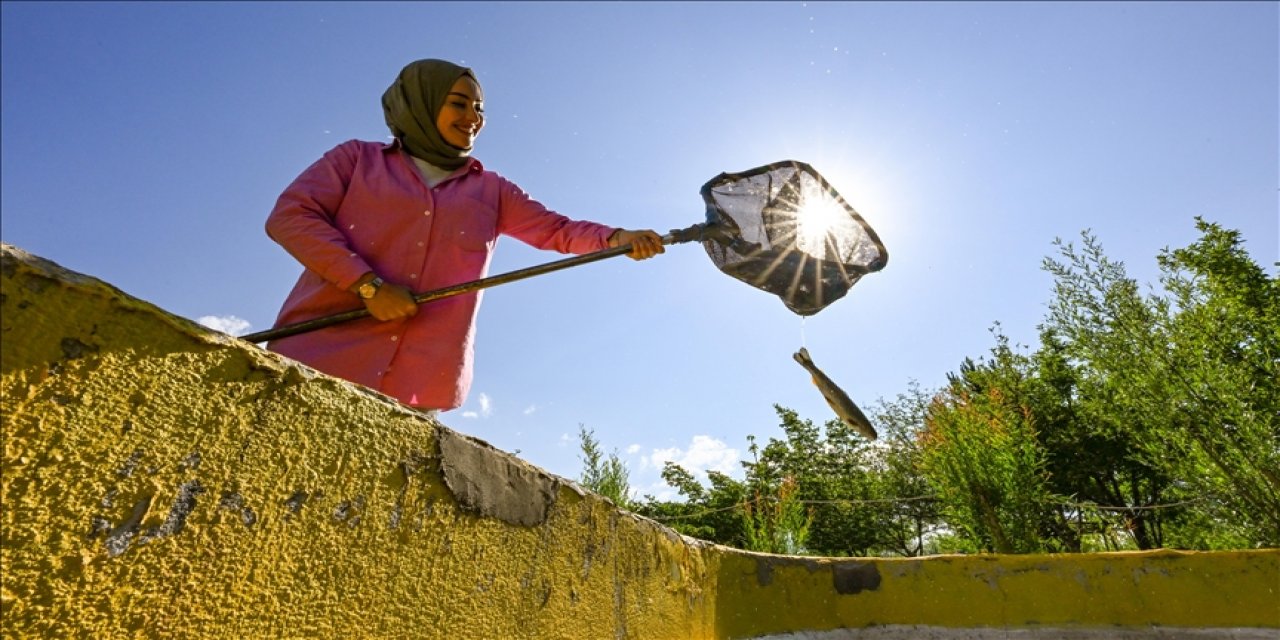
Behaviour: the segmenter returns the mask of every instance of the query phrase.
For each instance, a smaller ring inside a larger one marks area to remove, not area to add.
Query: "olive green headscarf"
[[[409,153],[433,165],[448,169],[457,169],[466,163],[470,150],[457,148],[447,143],[438,132],[436,122],[440,109],[454,83],[464,74],[476,79],[471,69],[442,60],[424,59],[407,64],[382,97],[385,120],[393,135],[398,138]]]

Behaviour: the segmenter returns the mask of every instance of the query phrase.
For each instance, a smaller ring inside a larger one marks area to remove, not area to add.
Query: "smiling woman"
[[[276,318],[278,327],[364,307],[370,317],[271,340],[267,347],[325,372],[375,389],[421,409],[454,409],[463,403],[471,385],[479,291],[425,303],[420,314],[415,292],[446,288],[485,277],[499,235],[509,235],[538,248],[580,254],[631,244],[629,256],[640,260],[664,252],[660,237],[651,230],[631,231],[570,219],[544,207],[513,183],[485,168],[469,154],[484,123],[482,90],[472,70],[446,61],[426,58],[406,65],[382,97],[384,118],[395,139],[389,144],[351,140],[334,148],[306,170],[282,193],[266,224],[267,232],[306,268]]]
[[[469,151],[472,147],[475,139],[484,123],[483,93],[478,83],[470,75],[464,75],[457,80],[450,89],[437,117],[436,125],[444,140],[453,147]]]

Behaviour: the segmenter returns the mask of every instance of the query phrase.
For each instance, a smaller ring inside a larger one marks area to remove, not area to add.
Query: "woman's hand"
[[[407,287],[388,282],[383,282],[371,298],[362,298],[363,303],[373,317],[381,321],[395,320],[416,315],[418,306],[414,300],[412,292]],[[369,272],[360,278],[351,288],[352,293],[358,293],[359,287],[375,279],[375,274]]]
[[[627,255],[635,260],[644,260],[666,251],[659,234],[652,230],[630,230],[618,229],[609,238],[608,243],[610,248],[631,244],[632,250]]]
[[[412,292],[406,287],[388,282],[383,284],[372,298],[363,301],[372,316],[381,321],[394,320],[414,316],[418,310],[418,305],[414,302]]]

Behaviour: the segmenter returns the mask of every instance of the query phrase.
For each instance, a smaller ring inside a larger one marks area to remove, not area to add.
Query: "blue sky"
[[[681,245],[650,261],[611,260],[492,289],[480,309],[476,381],[467,404],[442,420],[564,476],[579,474],[578,426],[592,428],[607,450],[619,449],[640,492],[662,494],[657,472],[663,459],[736,473],[748,436],[778,436],[774,402],[821,423],[833,415],[790,355],[801,346],[865,408],[905,391],[912,380],[936,388],[964,357],[985,355],[995,321],[1015,342],[1034,344],[1050,293],[1050,278],[1038,268],[1057,237],[1074,240],[1086,227],[1143,282],[1156,282],[1155,254],[1194,241],[1193,215],[1242,231],[1252,256],[1269,268],[1278,259],[1277,178],[1280,174],[1280,20],[1275,2],[998,3],[589,3],[2,3],[2,239],[187,318],[218,318],[243,332],[268,328],[301,267],[264,235],[262,224],[280,191],[323,152],[347,139],[386,139],[379,96],[405,62],[437,56],[473,66],[484,87],[488,122],[474,155],[565,215],[631,228],[678,229],[702,220],[699,187],[714,175],[785,159],[805,160],[824,174],[879,233],[891,256],[888,268],[863,279],[844,300],[803,321],[774,297],[720,274],[697,245]],[[508,238],[499,243],[493,274],[560,258]]]

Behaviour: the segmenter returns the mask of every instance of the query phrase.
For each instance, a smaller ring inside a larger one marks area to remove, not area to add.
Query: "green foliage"
[[[1085,378],[1085,369],[1073,365],[1067,356],[1064,345],[1053,331],[1042,327],[1040,351],[1030,355],[1024,368],[1029,405],[1033,407],[1039,427],[1039,440],[1045,450],[1050,492],[1068,497],[1076,506],[1058,508],[1060,519],[1052,534],[1063,551],[1082,551],[1087,547],[1115,550],[1134,547],[1144,549],[1162,546],[1162,519],[1169,511],[1149,508],[1163,501],[1172,501],[1170,477],[1133,455],[1133,434],[1105,412],[1107,403],[1095,403],[1082,389],[1093,383]]]
[[[1061,339],[1062,354],[1079,373],[1078,400],[1082,417],[1100,437],[1119,443],[1129,464],[1150,468],[1152,477],[1166,480],[1147,484],[1143,498],[1154,501],[1195,500],[1187,509],[1196,513],[1170,513],[1170,524],[1180,527],[1207,527],[1221,531],[1178,531],[1176,539],[1212,546],[1243,536],[1256,545],[1280,545],[1280,384],[1280,282],[1268,276],[1243,250],[1239,233],[1196,219],[1202,238],[1187,248],[1162,252],[1158,259],[1165,293],[1142,296],[1119,262],[1108,261],[1095,237],[1083,233],[1083,250],[1059,243],[1064,261],[1045,260],[1045,268],[1055,276],[1055,294],[1046,328]],[[1240,528],[1242,533],[1224,535],[1221,530]]]
[[[618,456],[616,450],[605,458],[594,435],[594,431],[586,429],[584,425],[579,425],[580,447],[583,453],[584,468],[579,482],[588,489],[611,500],[620,507],[634,510],[634,505],[630,496],[629,471]]]
[[[743,464],[743,481],[711,471],[706,486],[680,466],[668,463],[662,476],[685,500],[663,503],[650,497],[634,508],[687,534],[731,546],[786,553],[810,553],[833,556],[997,552],[1068,552],[1157,548],[1228,549],[1280,545],[1280,351],[1280,281],[1250,260],[1238,233],[1198,219],[1199,240],[1187,247],[1159,254],[1160,289],[1144,294],[1120,263],[1107,258],[1096,238],[1085,231],[1081,248],[1057,240],[1058,257],[1046,259],[1042,267],[1054,277],[1053,296],[1035,348],[1012,348],[996,326],[994,348],[980,361],[965,359],[942,390],[926,391],[914,384],[892,402],[881,401],[875,420],[882,439],[869,444],[837,419],[820,426],[776,405],[781,435],[760,446],[748,435],[752,460]],[[597,447],[588,451],[588,467],[608,476]]]
[[[637,512],[667,523],[683,533],[726,545],[791,553],[803,552],[834,556],[863,555],[880,552],[888,545],[904,554],[924,553],[926,537],[935,527],[928,514],[931,501],[913,501],[903,505],[887,499],[885,491],[920,490],[924,479],[909,468],[910,453],[893,458],[892,472],[882,470],[863,439],[837,419],[829,422],[821,429],[789,409],[775,405],[784,439],[771,438],[764,447],[758,446],[753,435],[748,437],[753,460],[743,463],[745,479],[740,482],[717,472],[709,472],[710,487],[704,487],[686,469],[668,462],[662,477],[686,499],[685,503],[665,503],[650,499]],[[911,428],[904,425],[897,428],[899,443],[914,447]]]
[[[636,512],[664,523],[683,534],[729,546],[746,548],[746,541],[742,520],[738,514],[746,497],[746,490],[743,484],[724,474],[714,471],[707,471],[710,488],[704,488],[690,472],[675,463],[667,462],[662,472],[662,478],[684,498],[684,502],[660,501],[648,495],[636,508]]]
[[[873,476],[870,472],[865,440],[841,421],[833,420],[826,423],[821,430],[809,420],[803,420],[792,410],[775,405],[784,439],[773,438],[761,449],[752,437],[747,437],[754,462],[744,463],[748,485],[757,493],[767,495],[779,494],[786,479],[796,483],[796,499],[810,503],[811,526],[806,527],[810,551],[824,555],[865,555],[876,545],[875,534],[882,515],[864,501],[875,498]]]
[[[1171,472],[1185,478],[1228,513],[1239,513],[1257,544],[1280,545],[1280,382],[1280,277],[1268,278],[1263,270],[1247,256],[1238,233],[1197,219],[1202,238],[1188,248],[1163,252],[1159,259],[1163,282],[1177,315],[1162,319],[1161,332],[1167,336],[1168,352],[1163,354],[1175,377],[1173,400],[1181,416],[1172,433],[1184,455],[1169,459]],[[1153,438],[1143,441],[1149,454],[1159,451]]]
[[[934,491],[924,471],[920,434],[933,396],[912,380],[907,392],[898,395],[893,402],[881,401],[877,418],[881,433],[881,441],[876,456],[872,457],[872,474],[874,485],[869,494],[880,502],[875,506],[881,516],[876,532],[876,545],[872,552],[906,556],[915,556],[937,551],[937,541],[943,533],[941,505],[933,496]]]
[[[798,487],[795,479],[788,477],[780,481],[775,495],[767,495],[758,491],[753,495],[753,499],[741,505],[745,540],[745,547],[749,550],[794,555],[804,553],[813,519],[812,509],[806,510],[797,495]]]
[[[967,361],[960,376],[953,376],[951,387],[935,399],[926,416],[926,429],[922,436],[923,454],[921,462],[929,480],[937,492],[948,523],[957,534],[974,542],[980,549],[1004,553],[1025,553],[1047,551],[1042,524],[1053,517],[1047,506],[1052,503],[1047,484],[1045,451],[1038,442],[1031,408],[1027,405],[1014,355],[1002,340],[991,363],[981,367]]]

